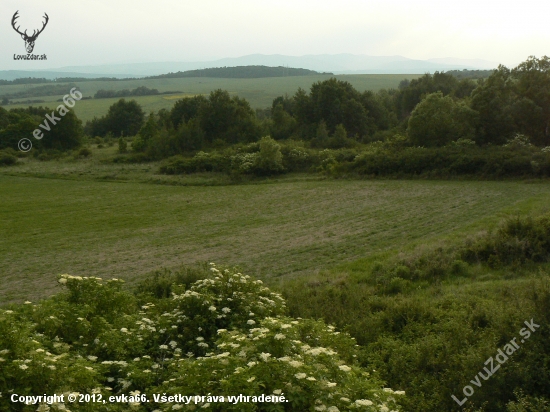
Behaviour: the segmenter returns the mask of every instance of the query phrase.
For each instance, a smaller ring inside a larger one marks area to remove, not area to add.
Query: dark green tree
[[[523,100],[522,106],[526,108],[529,106],[531,110],[523,111],[524,115],[530,118],[519,116],[524,121],[516,125],[520,129],[519,132],[529,135],[533,143],[542,146],[550,145],[550,58],[546,56],[538,59],[534,56],[530,56],[526,61],[521,63],[511,71],[511,76],[514,80],[513,86],[518,98]],[[533,116],[528,116],[531,111]]]
[[[43,147],[61,150],[67,150],[76,148],[80,146],[82,141],[83,129],[81,121],[72,110],[67,112],[55,126],[51,124],[51,131],[44,131],[44,136],[42,140]]]
[[[295,119],[284,108],[283,103],[278,103],[271,111],[271,120],[269,128],[271,136],[276,140],[289,139],[296,129],[297,123]]]
[[[120,99],[119,101],[111,106],[106,116],[109,130],[116,136],[135,136],[139,131],[144,123],[145,115],[140,105],[134,100],[127,101],[124,99]]]
[[[175,134],[173,148],[174,152],[178,153],[194,151],[202,149],[203,145],[204,145],[205,135],[199,124],[197,119],[191,119],[186,123],[182,123]]]
[[[198,96],[190,97],[181,99],[176,102],[170,112],[170,118],[174,129],[178,129],[181,123],[187,122],[189,120],[197,117],[200,107],[208,101],[204,96],[200,95]]]
[[[484,80],[480,81],[480,85],[472,92],[470,107],[477,112],[479,115],[475,140],[479,145],[493,144],[500,145],[512,138],[515,132],[514,118],[512,108],[514,97],[511,85],[510,70],[501,65],[490,77]]]
[[[115,136],[135,136],[141,128],[145,119],[145,114],[139,104],[134,100],[127,101],[121,98],[119,101],[111,105],[106,116],[99,118],[95,118],[85,126],[85,130],[88,135],[93,136],[99,136],[103,137],[110,132]]]
[[[0,128],[0,149],[12,148],[12,149],[17,150],[19,140],[26,138],[33,140],[33,145],[38,148],[42,146],[41,142],[36,141],[32,138],[33,132],[37,127],[38,121],[28,114],[23,112],[21,113],[14,113],[4,114],[0,113],[0,121],[2,125]]]
[[[432,147],[443,146],[460,138],[473,140],[475,133],[476,112],[471,109],[462,103],[457,103],[449,96],[445,96],[440,92],[436,92],[428,95],[418,104],[411,114],[408,123],[407,133],[410,140],[416,146]]]
[[[257,141],[260,137],[261,131],[259,126],[256,122],[254,112],[247,101],[236,96],[231,97],[227,91],[219,90],[212,91],[207,101],[200,106],[198,114],[200,125],[205,134],[205,138],[207,142],[211,143],[218,139],[231,144],[239,142],[250,142]]]

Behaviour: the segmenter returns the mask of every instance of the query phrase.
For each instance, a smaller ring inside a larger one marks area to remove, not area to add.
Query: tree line
[[[136,101],[121,99],[110,107],[106,115],[87,122],[83,130],[87,136],[135,136],[132,146],[134,151],[144,153],[150,158],[161,158],[231,145],[253,143],[268,135],[275,140],[297,140],[312,148],[322,149],[327,148],[365,147],[374,142],[389,142],[396,136],[403,136],[402,144],[412,147],[436,148],[459,142],[469,142],[478,147],[503,145],[518,136],[529,144],[541,147],[550,146],[550,58],[545,56],[539,59],[532,56],[511,70],[501,65],[487,79],[461,79],[446,73],[426,74],[418,79],[402,81],[397,89],[359,92],[350,83],[332,78],[314,83],[308,91],[299,88],[293,96],[284,95],[274,99],[270,108],[254,111],[246,100],[223,90],[215,90],[207,96],[199,95],[178,100],[170,110],[163,109],[147,115]],[[26,120],[20,120],[21,115],[36,116],[32,111],[41,109],[3,111],[4,125],[0,124],[0,136],[6,133],[6,126],[23,130]],[[12,144],[14,139],[0,138],[0,148]],[[69,142],[58,146],[68,148],[78,139],[71,138]]]

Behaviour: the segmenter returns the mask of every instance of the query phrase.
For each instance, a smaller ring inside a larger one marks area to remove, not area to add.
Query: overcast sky
[[[335,1],[317,0],[78,0],[0,0],[0,70],[53,68],[65,66],[168,61],[200,61],[258,53],[295,55],[347,53],[373,55],[401,55],[409,58],[422,59],[450,57],[488,60],[514,67],[530,55],[550,55],[550,2],[539,0],[506,1],[466,0],[449,2],[428,0],[414,1],[395,0],[375,1],[343,0]],[[48,12],[50,23],[36,42],[35,54],[47,54],[48,62],[25,62],[13,60],[13,54],[26,54],[23,41],[11,26],[11,19],[16,10],[20,12],[19,24],[30,32],[41,27],[43,13]]]

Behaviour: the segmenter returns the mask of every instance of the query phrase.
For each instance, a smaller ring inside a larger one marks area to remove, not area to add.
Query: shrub
[[[118,140],[118,152],[121,153],[125,153],[127,152],[127,148],[128,146],[126,140],[122,137],[121,136]]]
[[[523,218],[517,217],[511,218],[502,223],[496,232],[477,239],[463,249],[461,253],[464,259],[472,261],[488,262],[491,267],[498,267],[504,265],[519,265],[529,262],[546,262],[550,260],[550,213],[534,218]]]
[[[320,321],[288,318],[284,299],[264,286],[262,282],[228,269],[222,270],[211,264],[211,275],[187,286],[173,285],[171,298],[157,299],[139,292],[137,297],[122,289],[123,281],[116,279],[105,281],[97,277],[59,276],[59,282],[66,292],[39,303],[14,306],[12,310],[0,310],[0,393],[26,395],[78,392],[100,395],[105,399],[111,395],[130,395],[147,394],[150,402],[111,403],[110,411],[150,411],[155,401],[152,394],[225,396],[244,395],[257,396],[262,394],[284,396],[286,403],[211,403],[207,400],[189,406],[172,399],[157,403],[157,410],[167,411],[210,407],[218,411],[324,410],[329,411],[355,409],[369,411],[398,410],[394,400],[404,393],[381,387],[381,382],[357,363],[359,352],[353,339]],[[89,404],[76,402],[69,405],[72,411],[90,411]],[[0,398],[1,410],[13,410],[8,395]],[[161,274],[148,285],[164,283],[160,279],[171,275]],[[65,410],[65,405],[57,404],[52,409]]]
[[[78,157],[88,157],[92,154],[91,150],[85,147],[85,148],[80,149],[77,154]]]
[[[166,162],[159,169],[160,173],[167,174],[188,174],[200,172],[228,172],[231,167],[231,160],[229,156],[225,156],[216,152],[210,153],[203,152],[201,151],[191,158],[180,156],[174,156],[166,160]]]
[[[0,166],[8,166],[15,165],[17,162],[17,158],[14,156],[8,153],[4,152],[0,152]]]
[[[282,155],[279,144],[269,136],[266,136],[261,139],[259,143],[260,151],[254,167],[254,173],[258,175],[270,175],[282,173],[285,170],[282,162]]]

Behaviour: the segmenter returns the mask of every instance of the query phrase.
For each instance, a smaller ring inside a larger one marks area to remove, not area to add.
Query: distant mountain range
[[[254,54],[235,58],[226,58],[212,61],[194,62],[165,62],[86,66],[69,66],[56,69],[29,71],[0,71],[0,79],[11,80],[23,77],[41,77],[52,79],[59,77],[115,77],[120,78],[153,76],[174,72],[209,68],[243,66],[267,66],[274,67],[283,66],[339,74],[372,74],[376,73],[385,74],[420,74],[441,71],[469,69],[493,69],[497,67],[498,63],[483,60],[448,58],[421,60],[410,59],[402,56],[375,56],[347,54],[294,56]]]

